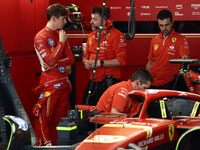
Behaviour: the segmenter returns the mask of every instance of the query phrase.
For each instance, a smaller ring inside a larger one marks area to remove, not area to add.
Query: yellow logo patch
[[[106,38],[107,38],[111,35],[110,34],[111,33],[106,34]]]
[[[47,90],[44,94],[45,98],[46,97],[50,96],[51,93],[48,91]]]
[[[174,37],[173,36],[172,41],[173,43],[178,39]]]
[[[157,50],[158,48],[158,44],[155,44],[154,46],[154,50]]]
[[[75,11],[78,11],[78,7],[74,7]]]
[[[169,137],[171,141],[173,140],[174,132],[174,125],[169,125],[168,131],[169,133]]]
[[[52,52],[56,49],[54,48],[55,47],[51,48],[51,52]]]
[[[89,41],[89,45],[91,45],[92,41],[91,43],[91,38]]]

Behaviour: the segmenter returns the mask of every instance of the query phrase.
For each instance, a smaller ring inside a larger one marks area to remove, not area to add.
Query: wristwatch
[[[102,59],[100,62],[101,66],[105,65],[104,64],[104,61]]]

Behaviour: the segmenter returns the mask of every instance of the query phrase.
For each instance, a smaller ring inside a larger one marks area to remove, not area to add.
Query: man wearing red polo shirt
[[[90,34],[87,41],[85,55],[84,53],[83,63],[86,69],[88,69],[89,73],[89,78],[90,80],[87,87],[86,87],[84,95],[82,100],[82,104],[96,105],[100,97],[103,93],[109,86],[114,84],[118,82],[120,82],[121,74],[121,66],[125,66],[127,62],[126,44],[126,40],[124,34],[115,28],[113,27],[112,22],[110,18],[110,12],[108,8],[107,7],[105,8],[103,16],[101,16],[102,14],[102,7],[94,7],[91,12],[91,15],[92,19],[90,22],[93,30]],[[94,80],[92,81],[93,69],[94,69],[97,50],[98,44],[98,39],[100,38],[99,52],[98,55]],[[92,88],[90,97],[87,102],[88,93],[91,82],[92,82],[93,82],[93,86]],[[101,18],[103,18],[102,30],[101,35],[99,35],[99,31],[101,23]]]
[[[113,85],[106,90],[100,98],[96,106],[98,111],[101,111],[115,113],[129,113],[133,112],[135,108],[139,105],[139,102],[135,100],[132,101],[128,96],[128,92],[139,89],[148,89],[153,81],[153,79],[151,75],[147,70],[143,69],[138,69],[137,71],[133,73],[133,74],[129,80],[125,82],[121,82],[114,85]]]
[[[175,75],[177,75],[179,71],[180,67],[180,65],[174,64],[170,64],[169,61],[171,59],[178,59],[180,58],[185,59],[189,59],[190,57],[190,53],[188,43],[185,37],[174,31],[173,26],[172,28],[173,24],[172,16],[171,12],[165,9],[159,12],[157,16],[158,24],[159,27],[161,31],[161,33],[153,38],[151,42],[149,54],[148,58],[149,60],[146,66],[146,69],[150,72],[153,77],[154,81],[152,84],[151,88],[164,89],[173,89],[173,88],[175,81]]]

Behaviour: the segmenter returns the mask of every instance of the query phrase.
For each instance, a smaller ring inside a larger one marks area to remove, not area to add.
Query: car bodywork
[[[91,118],[90,121],[94,123],[102,124],[102,126],[95,131],[86,138],[75,150],[85,150],[89,149],[98,150],[112,150],[120,148],[123,149],[133,148],[129,145],[133,144],[137,146],[135,147],[146,149],[165,149],[167,150],[176,148],[177,142],[179,143],[178,147],[188,146],[192,149],[189,143],[193,142],[193,146],[197,148],[198,146],[198,142],[195,142],[200,136],[189,136],[187,140],[183,139],[188,142],[178,141],[180,136],[187,131],[191,129],[197,129],[189,133],[198,132],[198,127],[200,124],[199,109],[200,95],[192,93],[180,91],[170,90],[150,90],[135,90],[129,93],[130,98],[137,98],[144,103],[140,106],[139,112],[134,112],[130,114],[118,114],[100,113]]]
[[[43,146],[39,147],[30,145],[25,141],[30,141],[30,129],[27,129],[28,125],[21,120],[22,124],[20,124],[16,121],[21,119],[12,119],[12,116],[7,116],[3,118],[9,122],[10,122],[11,128],[13,132],[13,136],[8,144],[12,150],[19,148],[26,150],[31,150],[35,149],[40,150],[46,149],[59,150],[110,150],[143,150],[141,149],[150,150],[175,150],[195,150],[200,148],[200,122],[199,111],[200,95],[188,92],[169,90],[156,90],[148,89],[146,90],[134,90],[129,93],[130,98],[139,100],[140,104],[135,107],[135,111],[129,114],[117,113],[118,114],[110,113],[98,112],[93,116],[84,119],[89,119],[90,123],[96,125],[96,130],[86,137],[82,142],[68,146],[65,145],[49,147]],[[79,105],[75,111],[75,115],[80,109],[85,108],[85,112],[89,112],[87,115],[95,112],[95,106],[85,106]],[[81,117],[75,116],[80,119],[73,121],[77,124],[77,128],[73,128],[78,130],[82,121]],[[1,148],[6,149],[7,145],[0,144]],[[82,117],[85,115],[78,113]],[[72,132],[78,134],[80,131],[76,132]],[[85,128],[87,128],[87,124],[85,124]],[[22,129],[25,127],[26,131]]]

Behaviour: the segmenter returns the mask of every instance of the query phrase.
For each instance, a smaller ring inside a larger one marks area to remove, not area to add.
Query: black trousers
[[[150,89],[166,89],[173,90],[173,89],[175,82],[176,79],[174,79],[174,80],[169,82],[166,84],[162,86],[151,86]]]
[[[99,100],[99,99],[101,96],[106,90],[109,86],[108,87],[107,82],[105,78],[103,81],[99,82],[93,82],[92,88],[91,90],[91,94],[90,94],[88,93],[91,83],[91,79],[89,82],[85,90],[82,100],[82,105],[85,105],[88,100],[88,105],[91,105],[96,106],[96,105]],[[112,85],[116,83],[120,82],[120,80],[116,78],[112,78]],[[89,94],[89,96],[87,95]]]

